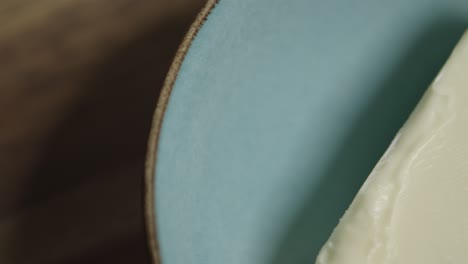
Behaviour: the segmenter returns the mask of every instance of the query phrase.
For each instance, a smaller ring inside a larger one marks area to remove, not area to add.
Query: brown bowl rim
[[[192,42],[210,13],[218,2],[218,0],[208,0],[190,27],[177,51],[175,56],[164,81],[153,117],[148,143],[145,168],[144,191],[144,215],[147,239],[149,250],[153,264],[162,264],[159,248],[159,244],[156,225],[155,191],[156,166],[157,160],[157,151],[160,133],[165,113],[171,92],[183,61],[190,47]]]

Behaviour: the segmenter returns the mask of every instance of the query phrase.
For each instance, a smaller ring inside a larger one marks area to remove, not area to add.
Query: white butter
[[[389,148],[378,163],[317,257],[316,264],[468,264],[468,31],[455,49],[444,67],[424,96]]]

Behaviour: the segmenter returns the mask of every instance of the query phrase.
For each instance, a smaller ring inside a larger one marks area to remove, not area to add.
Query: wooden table
[[[204,4],[204,0],[40,0],[2,0],[0,4],[0,264],[59,263],[149,263],[143,226],[142,198],[143,167],[151,119],[159,91],[171,60],[184,34],[197,13]]]

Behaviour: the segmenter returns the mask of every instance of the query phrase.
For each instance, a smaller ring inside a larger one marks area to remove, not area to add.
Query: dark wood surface
[[[0,263],[149,263],[144,233],[142,191],[146,145],[153,112],[163,80],[180,41],[205,0],[142,0],[74,0],[2,0],[0,4]]]

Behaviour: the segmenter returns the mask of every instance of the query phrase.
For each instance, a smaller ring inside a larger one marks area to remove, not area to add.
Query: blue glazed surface
[[[307,0],[221,0],[193,42],[182,66],[169,101],[160,136],[156,167],[156,203],[157,227],[163,264],[248,264],[313,263],[317,253],[364,180],[438,71],[468,24],[468,0],[385,0],[333,0],[329,1]]]

